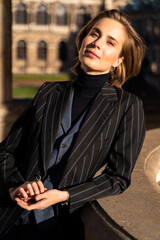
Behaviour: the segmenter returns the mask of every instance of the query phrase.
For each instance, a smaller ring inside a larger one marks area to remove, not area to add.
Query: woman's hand
[[[36,195],[43,193],[47,190],[44,186],[42,182],[40,181],[36,181],[34,182],[26,182],[20,186],[16,188],[10,188],[9,191],[10,196],[13,201],[16,201],[20,199],[26,202],[30,200],[35,198]]]
[[[35,203],[33,203],[29,201],[23,201],[23,200],[19,198],[15,198],[15,199],[20,207],[25,209],[29,211],[32,210],[37,209],[41,210],[53,205],[60,202],[67,201],[69,197],[69,193],[66,191],[62,191],[54,189],[43,192],[37,195],[35,195],[34,200],[35,198]]]

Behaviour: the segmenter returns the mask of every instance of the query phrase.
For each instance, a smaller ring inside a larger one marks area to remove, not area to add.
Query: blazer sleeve
[[[91,180],[77,185],[73,187],[68,188],[70,196],[70,202],[69,209],[71,213],[86,203],[86,202],[96,200],[96,199],[110,196],[122,193],[130,185],[131,179],[131,175],[142,146],[144,140],[145,134],[144,114],[143,110],[142,101],[137,98],[134,103],[130,106],[128,110],[123,117],[121,121],[116,135],[109,154],[106,158],[107,165],[101,174]]]
[[[24,182],[24,180],[18,169],[15,159],[15,153],[19,151],[23,151],[23,149],[26,143],[28,136],[29,133],[31,129],[31,124],[33,120],[34,116],[34,110],[37,100],[38,99],[40,94],[43,87],[43,84],[42,86],[36,95],[27,108],[15,122],[12,127],[7,137],[0,144],[0,189],[1,193],[8,191],[7,190],[11,187],[13,187],[19,185],[19,184]],[[2,198],[2,194],[1,194],[1,198]]]

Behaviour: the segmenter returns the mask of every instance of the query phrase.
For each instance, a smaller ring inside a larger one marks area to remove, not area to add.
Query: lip
[[[84,53],[89,55],[89,57],[94,58],[100,58],[96,53],[90,50],[86,49],[85,51],[86,52]]]

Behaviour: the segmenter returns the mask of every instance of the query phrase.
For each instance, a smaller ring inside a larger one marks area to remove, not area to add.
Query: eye
[[[91,36],[98,37],[98,34],[95,32],[91,32],[90,34]]]
[[[114,46],[114,43],[112,41],[108,40],[107,43],[108,44],[112,46]]]

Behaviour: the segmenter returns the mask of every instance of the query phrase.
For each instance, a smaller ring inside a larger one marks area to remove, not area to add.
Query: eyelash
[[[98,34],[95,33],[91,33],[92,36],[94,36],[98,37]]]
[[[114,46],[113,42],[112,42],[108,40],[106,43],[112,46]],[[95,33],[91,33],[91,36],[99,37],[99,35]]]
[[[107,41],[107,44],[114,46],[113,42],[109,41]]]

